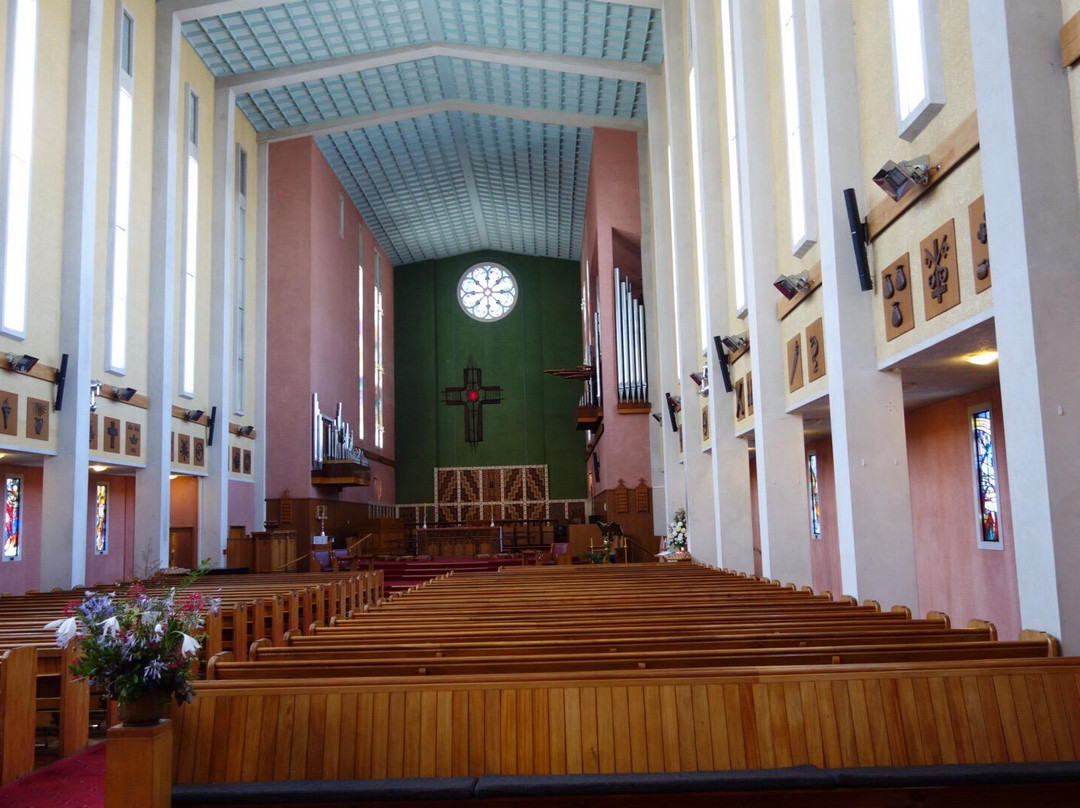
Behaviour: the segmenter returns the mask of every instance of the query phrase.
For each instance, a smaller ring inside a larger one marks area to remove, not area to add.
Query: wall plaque
[[[754,401],[752,377],[752,372],[747,371],[745,378],[746,411],[747,415],[754,415]]]
[[[170,461],[175,463],[175,457],[176,433],[172,432],[170,436]]]
[[[19,398],[18,394],[4,391],[0,391],[0,434],[9,435],[17,435],[18,408],[18,402]]]
[[[886,340],[890,341],[914,327],[914,321],[912,297],[912,273],[908,252],[882,270],[879,284],[882,294]]]
[[[803,372],[802,341],[802,334],[797,334],[788,341],[786,350],[787,358],[788,392],[794,392],[802,387],[804,383]]]
[[[27,419],[25,435],[28,438],[45,441],[49,439],[49,422],[50,402],[40,399],[27,397]]]
[[[234,473],[241,473],[242,465],[242,453],[240,447],[232,447],[231,452],[231,471]]]
[[[252,454],[251,450],[243,450],[243,473],[247,475],[251,475]]]
[[[710,424],[709,420],[708,401],[707,397],[701,400],[701,417],[702,439],[703,448],[707,448],[711,443]]]
[[[119,419],[108,417],[104,417],[104,429],[102,438],[104,445],[104,451],[111,453],[121,453],[121,432]]]
[[[806,332],[807,368],[809,381],[813,381],[822,377],[826,374],[826,364],[823,333],[823,320],[819,317],[807,327]]]
[[[972,262],[974,273],[974,287],[977,294],[991,288],[992,280],[985,212],[985,197],[981,196],[968,207],[969,225],[971,238]]]
[[[191,436],[182,433],[177,436],[177,452],[178,462],[182,464],[191,464]]]
[[[90,413],[89,428],[89,448],[92,450],[97,450],[99,441],[98,438],[98,417],[97,413]]]
[[[200,437],[195,437],[193,447],[194,465],[197,467],[205,467],[205,439]]]
[[[141,455],[141,425],[137,423],[126,422],[125,427],[125,455],[130,456],[137,457]]]
[[[960,303],[960,292],[956,257],[954,220],[950,219],[947,223],[934,232],[920,243],[924,305],[926,319],[930,320]]]
[[[745,392],[744,389],[745,384],[744,379],[737,379],[734,384],[735,417],[737,421],[743,420],[746,416]]]

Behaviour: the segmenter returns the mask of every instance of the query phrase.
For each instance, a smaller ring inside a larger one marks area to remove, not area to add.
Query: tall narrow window
[[[810,453],[807,457],[807,473],[809,496],[809,504],[811,537],[819,540],[821,536],[820,515],[820,503],[818,481],[818,466],[816,453]]]
[[[374,362],[375,366],[374,393],[375,425],[374,441],[377,448],[382,448],[384,444],[383,377],[383,301],[381,285],[381,255],[375,250],[374,257],[374,294],[373,298],[374,306]]]
[[[722,0],[721,5],[725,108],[725,123],[728,161],[727,168],[732,250],[732,270],[734,281],[735,310],[740,313],[746,310],[746,290],[742,232],[737,122],[736,115],[732,23],[730,0]]]
[[[345,204],[344,197],[339,193],[338,218],[338,229],[339,237],[344,238],[345,226]]]
[[[236,192],[236,259],[234,293],[234,360],[233,405],[235,414],[243,414],[245,397],[245,351],[246,329],[245,307],[246,297],[246,252],[247,218],[246,200],[247,192],[247,152],[237,144],[235,188]]]
[[[185,203],[183,220],[184,234],[184,249],[182,299],[181,380],[181,394],[190,397],[195,394],[195,378],[197,279],[198,258],[197,254],[198,236],[198,144],[199,98],[189,86],[187,90],[184,182],[185,186]]]
[[[809,129],[805,126],[808,110],[806,81],[807,69],[803,39],[804,18],[801,12],[803,5],[792,0],[779,0],[781,35],[781,49],[788,170],[789,202],[792,250],[794,255],[802,256],[816,241],[816,219],[814,206],[808,194],[813,190],[812,162],[808,159],[810,151]]]
[[[98,555],[108,554],[108,508],[109,490],[107,484],[96,484],[95,508],[94,553]]]
[[[358,298],[357,303],[358,313],[358,415],[357,438],[362,441],[364,437],[364,413],[365,409],[364,394],[364,363],[365,359],[364,350],[364,271],[362,263],[363,251],[362,243],[363,233],[361,228],[359,239],[360,247],[359,253],[361,260],[358,264]]]
[[[21,555],[21,514],[22,478],[8,476],[5,480],[5,514],[3,540],[3,552],[2,557],[3,561],[18,560]]]
[[[937,0],[890,0],[890,11],[892,30],[892,49],[894,68],[894,88],[897,114],[898,134],[903,140],[912,141],[919,134],[942,107],[945,99],[937,15]]]
[[[115,158],[113,184],[113,219],[111,263],[107,281],[107,353],[106,365],[112,372],[123,373],[126,367],[127,303],[129,280],[129,232],[132,168],[133,117],[133,66],[134,22],[127,10],[121,7],[118,21],[117,76],[114,126]]]
[[[8,18],[8,43],[12,67],[5,95],[8,99],[6,117],[9,122],[8,150],[6,156],[6,186],[3,190],[6,210],[3,222],[3,282],[1,287],[0,326],[5,333],[20,337],[25,336],[27,301],[29,223],[35,82],[37,0],[13,0]]]
[[[709,335],[708,322],[708,304],[706,272],[704,250],[704,232],[705,226],[703,204],[703,162],[701,158],[701,134],[699,128],[700,118],[696,61],[697,57],[694,36],[693,13],[687,9],[686,18],[686,37],[688,52],[689,73],[688,78],[690,125],[692,182],[694,197],[694,215],[697,285],[698,341],[707,352]]]
[[[978,546],[986,548],[1001,548],[1002,542],[1000,524],[996,461],[993,439],[992,410],[987,406],[976,408],[970,411],[970,425],[972,436],[976,502],[976,519]]]

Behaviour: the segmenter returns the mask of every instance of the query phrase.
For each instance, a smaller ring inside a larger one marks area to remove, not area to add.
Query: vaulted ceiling
[[[635,5],[591,0],[179,0],[163,0],[175,4],[183,22],[182,33],[222,85],[234,89],[239,106],[264,141],[312,135],[393,264],[404,264],[487,248],[532,255],[578,259],[583,225],[593,126],[640,129],[646,117],[646,81],[658,75],[662,54],[660,0],[641,0]]]

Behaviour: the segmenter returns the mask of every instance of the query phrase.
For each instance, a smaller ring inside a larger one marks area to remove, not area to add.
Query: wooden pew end
[[[232,651],[222,651],[213,655],[207,662],[206,681],[214,681],[217,677],[217,673],[216,669],[219,662],[230,662],[234,660],[235,656]]]
[[[1062,655],[1060,641],[1055,637],[1046,632],[1028,629],[1022,629],[1019,634],[1019,640],[1024,641],[1045,641],[1048,647],[1047,656],[1052,657],[1059,657]]]
[[[942,622],[946,628],[951,628],[951,622],[949,617],[945,612],[934,610],[929,610],[926,615],[926,620]]]
[[[983,629],[989,631],[991,640],[998,640],[998,633],[996,627],[992,622],[980,619],[970,619],[967,624],[967,628],[972,629]],[[1031,632],[1035,636],[1024,638],[1021,631],[1021,639],[1037,640],[1041,640],[1040,632]]]

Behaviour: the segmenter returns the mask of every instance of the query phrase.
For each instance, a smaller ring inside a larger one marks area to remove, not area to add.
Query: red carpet
[[[18,781],[0,788],[0,805],[4,808],[104,808],[105,770],[105,743],[100,743],[79,753],[43,767]]]

